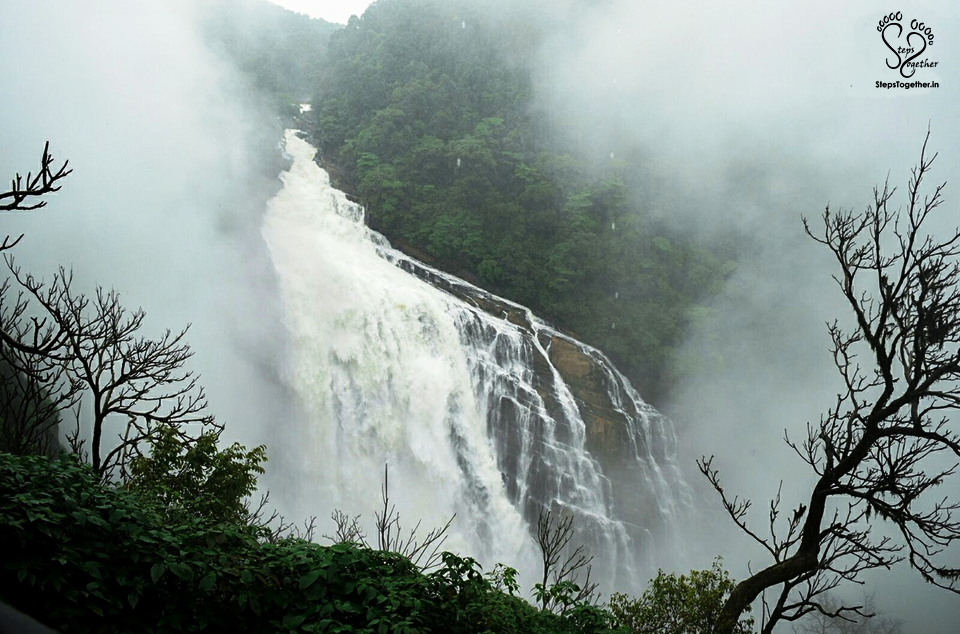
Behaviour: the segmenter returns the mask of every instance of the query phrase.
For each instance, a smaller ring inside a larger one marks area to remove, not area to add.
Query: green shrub
[[[189,447],[184,446],[175,428],[163,425],[149,441],[150,454],[132,458],[126,488],[158,503],[167,516],[178,514],[237,524],[249,523],[251,515],[244,501],[256,490],[257,476],[264,473],[262,465],[267,460],[265,446],[259,446],[248,452],[243,446],[237,443],[221,450],[217,446],[219,434],[215,432],[205,432]]]
[[[103,484],[90,467],[67,455],[55,460],[0,454],[0,589],[0,599],[63,632],[351,632],[375,634],[477,633],[598,634],[609,632],[610,614],[598,607],[575,605],[563,616],[539,611],[522,599],[499,590],[472,559],[444,553],[442,567],[426,576],[404,556],[344,543],[326,547],[294,538],[264,543],[256,526],[220,520],[216,513],[170,513],[164,498]],[[517,588],[510,573],[497,582],[512,592]]]
[[[422,632],[424,608],[411,597],[427,592],[428,583],[408,561],[397,555],[342,545],[327,547],[293,539],[261,544],[254,527],[183,515],[168,517],[163,507],[132,492],[101,485],[91,468],[68,456],[52,462],[43,458],[0,455],[0,539],[6,546],[0,577],[0,599],[65,632],[308,631],[378,631],[380,623],[389,623],[391,632]]]
[[[646,591],[637,600],[618,593],[611,596],[609,606],[618,623],[631,634],[711,634],[716,618],[735,584],[721,565],[721,561],[718,557],[709,570],[693,571],[688,575],[666,574],[661,570]],[[753,631],[753,617],[747,617],[740,620],[735,632],[739,634],[748,634]]]

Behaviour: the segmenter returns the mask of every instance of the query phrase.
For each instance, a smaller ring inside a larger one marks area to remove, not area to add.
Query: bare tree
[[[9,278],[0,284],[0,305],[3,309],[0,319],[0,343],[26,354],[46,354],[61,344],[60,333],[44,319],[33,316],[27,317],[28,304],[22,291],[12,298]],[[0,192],[0,212],[27,211],[41,208],[46,205],[46,200],[39,200],[42,196],[59,191],[61,187],[58,183],[73,171],[67,169],[68,161],[64,161],[60,168],[55,171],[52,167],[54,162],[47,142],[44,147],[40,170],[36,176],[29,172],[25,181],[18,172],[11,180],[10,190]],[[0,253],[8,251],[17,245],[23,238],[22,234],[17,237],[5,236],[0,244]]]
[[[63,368],[69,381],[82,388],[81,404],[86,406],[82,413],[90,420],[90,458],[93,468],[103,476],[110,475],[137,453],[142,442],[152,435],[156,426],[162,424],[172,426],[183,443],[189,443],[201,430],[222,429],[206,411],[206,396],[194,373],[184,368],[194,353],[184,341],[189,326],[178,332],[166,331],[158,338],[150,339],[140,334],[145,316],[143,309],[129,311],[122,306],[117,292],[98,287],[92,299],[72,291],[73,274],[61,268],[48,285],[24,274],[8,255],[7,262],[13,277],[27,292],[61,335],[63,345],[46,355]],[[110,416],[127,419],[117,437],[116,446],[106,449],[104,442],[104,427]],[[75,441],[74,449],[79,451],[80,445]]]
[[[813,612],[793,626],[793,633],[798,634],[903,634],[903,620],[880,615],[876,606],[874,594],[864,594],[862,607],[866,615],[855,618],[832,618],[826,614],[818,611]],[[826,608],[827,612],[836,611],[842,603],[832,595],[824,595],[821,602]]]
[[[441,558],[439,549],[446,540],[449,527],[455,519],[455,514],[441,527],[436,527],[427,532],[421,540],[417,534],[422,521],[418,520],[414,527],[405,533],[400,522],[400,516],[394,505],[390,503],[389,492],[388,465],[384,465],[384,481],[381,489],[382,511],[375,513],[378,548],[383,551],[397,552],[407,557],[411,562],[422,570],[427,570],[439,565]]]
[[[248,519],[247,524],[261,528],[260,538],[269,543],[276,543],[282,540],[291,538],[306,541],[312,541],[316,530],[316,516],[312,516],[303,521],[302,527],[288,520],[270,505],[270,492],[262,493],[258,502],[254,503],[252,498],[248,498],[244,503]]]
[[[699,461],[700,470],[714,486],[733,521],[768,552],[773,562],[737,584],[725,605],[715,632],[729,634],[747,606],[771,589],[775,598],[766,607],[765,633],[781,620],[793,621],[813,611],[832,616],[863,615],[861,607],[827,604],[823,595],[842,581],[856,581],[863,570],[889,567],[905,559],[931,584],[960,593],[960,570],[941,561],[945,549],[960,538],[960,501],[935,495],[935,488],[956,472],[960,438],[949,415],[960,408],[960,261],[960,232],[955,230],[942,240],[927,234],[928,217],[941,205],[944,183],[923,194],[922,184],[937,156],[927,156],[928,130],[917,166],[911,170],[905,209],[890,209],[895,188],[874,189],[874,203],[861,213],[824,211],[822,229],[816,232],[804,221],[805,232],[832,253],[841,270],[834,277],[856,323],[848,332],[836,322],[828,324],[834,362],[842,380],[841,392],[817,424],[809,424],[803,442],[786,441],[818,477],[808,501],[781,519],[778,496],[770,505],[769,535],[752,529],[746,521],[750,503],[725,494],[712,458]],[[896,539],[873,534],[878,519],[893,529]]]
[[[336,528],[333,536],[324,534],[324,537],[334,543],[342,543],[367,544],[366,535],[359,522],[361,515],[350,516],[336,508],[331,514],[331,518],[334,522]]]
[[[206,411],[206,398],[193,373],[184,368],[193,353],[184,340],[188,328],[174,334],[169,330],[155,340],[140,335],[145,315],[142,309],[129,312],[120,303],[118,293],[98,287],[93,299],[72,290],[73,274],[62,267],[47,284],[22,271],[9,252],[3,255],[11,275],[0,286],[0,357],[14,369],[14,375],[30,378],[32,382],[6,381],[8,395],[20,394],[20,399],[7,400],[5,407],[14,407],[29,392],[30,407],[46,407],[44,416],[31,418],[41,427],[28,433],[41,433],[53,415],[70,406],[77,405],[77,429],[69,439],[75,452],[84,453],[79,431],[81,417],[88,417],[91,425],[90,461],[97,473],[106,478],[124,465],[161,423],[172,427],[186,444],[208,429],[222,429]],[[0,194],[0,211],[39,209],[46,204],[39,197],[60,190],[59,181],[70,173],[66,162],[55,172],[47,143],[37,175],[28,174],[25,180],[17,173],[9,191]],[[104,427],[110,416],[124,419],[116,445],[108,448],[104,441]],[[23,236],[3,239],[0,252],[9,251]],[[16,424],[28,424],[23,418]]]
[[[542,562],[542,581],[535,586],[542,610],[554,610],[557,606],[557,593],[549,593],[549,587],[559,588],[568,583],[572,592],[570,598],[572,602],[594,603],[599,597],[596,591],[598,584],[590,580],[592,556],[587,554],[582,544],[571,549],[570,544],[574,535],[572,514],[557,518],[550,509],[541,509],[538,519],[535,540],[541,552]],[[580,573],[585,571],[585,576],[582,586],[578,583]]]
[[[46,319],[29,314],[29,304],[23,291],[12,293],[10,278],[0,283],[0,450],[15,453],[40,453],[51,454],[56,451],[60,412],[76,403],[77,388],[64,378],[65,370],[47,357],[61,342],[59,333]],[[18,172],[11,180],[10,190],[0,191],[0,212],[29,211],[45,207],[46,201],[42,197],[60,190],[59,181],[71,173],[67,160],[55,171],[48,141],[44,146],[40,169],[35,176],[29,171],[25,180]],[[5,236],[0,244],[0,252],[6,252],[15,247],[23,237],[22,233],[19,237]]]
[[[64,380],[64,370],[37,355],[26,355],[13,348],[0,345],[0,451],[21,455],[36,454],[55,456],[59,449],[59,424],[61,411],[74,405],[77,397],[77,390]],[[49,390],[49,385],[62,386],[60,390]]]
[[[385,465],[383,483],[381,489],[382,510],[375,512],[375,526],[377,538],[377,549],[402,554],[424,572],[439,565],[442,558],[440,550],[447,537],[447,531],[457,515],[453,515],[443,526],[432,529],[421,538],[417,535],[422,521],[418,521],[408,532],[403,530],[396,506],[389,501],[389,476],[388,465]],[[340,510],[336,510],[330,515],[336,527],[334,536],[323,535],[335,543],[354,543],[367,548],[372,548],[359,522],[360,516],[350,516]]]

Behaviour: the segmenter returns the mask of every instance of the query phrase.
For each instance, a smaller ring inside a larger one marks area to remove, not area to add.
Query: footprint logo
[[[901,22],[903,18],[902,11],[888,13],[879,23],[877,29],[885,46],[889,49],[894,58],[886,57],[886,66],[892,70],[899,70],[900,75],[907,80],[916,73],[916,64],[910,64],[927,50],[928,46],[932,46],[934,38],[932,28],[914,19],[910,23],[910,29],[903,38],[905,28]]]

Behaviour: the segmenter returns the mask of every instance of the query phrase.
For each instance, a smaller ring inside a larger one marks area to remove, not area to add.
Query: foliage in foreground
[[[538,632],[547,633],[610,632],[611,617],[604,609],[583,605],[571,606],[563,615],[541,612],[514,594],[515,586],[481,574],[475,561],[445,552],[440,569],[424,575],[409,560],[397,554],[363,548],[347,543],[323,546],[292,538],[263,543],[256,527],[184,513],[170,515],[155,499],[101,483],[91,468],[66,455],[56,460],[0,454],[0,542],[6,546],[0,576],[0,599],[64,632],[187,632],[191,631],[427,633]]]
[[[624,594],[616,593],[610,599],[609,606],[616,619],[632,634],[711,634],[724,603],[734,586],[734,582],[722,567],[719,558],[714,561],[710,570],[692,571],[688,576],[663,573],[662,569],[646,591],[638,599],[631,599]],[[753,617],[743,617],[733,631],[737,634],[748,634],[753,631]]]
[[[172,428],[161,427],[155,437],[150,439],[151,454],[134,457],[131,462],[126,487],[158,502],[166,515],[179,514],[189,517],[202,517],[219,522],[249,525],[252,516],[244,501],[255,491],[257,475],[265,473],[261,464],[266,461],[266,448],[262,445],[248,451],[238,442],[220,451],[217,446],[219,435],[213,432],[205,432],[191,446],[184,446]]]

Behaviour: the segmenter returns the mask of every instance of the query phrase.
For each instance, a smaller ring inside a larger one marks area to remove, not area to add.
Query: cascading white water
[[[525,309],[420,263],[391,248],[383,237],[364,226],[363,209],[331,186],[328,175],[312,160],[317,150],[288,130],[283,143],[293,165],[282,176],[283,188],[268,204],[263,231],[279,280],[292,354],[289,380],[303,407],[303,421],[286,427],[281,469],[299,482],[286,493],[286,511],[294,516],[327,516],[334,507],[370,519],[378,507],[384,463],[390,466],[390,494],[407,525],[437,526],[457,513],[446,548],[478,558],[487,565],[500,561],[520,568],[525,586],[533,585],[537,561],[530,530],[542,505],[576,516],[577,539],[588,545],[613,589],[636,581],[638,570],[685,508],[683,481],[672,461],[674,436],[670,423],[654,412],[600,353],[549,328]],[[561,339],[598,364],[611,407],[622,417],[623,457],[607,472],[587,449],[587,429],[577,401],[551,360],[550,345]],[[520,313],[522,324],[488,313],[466,295]]]

